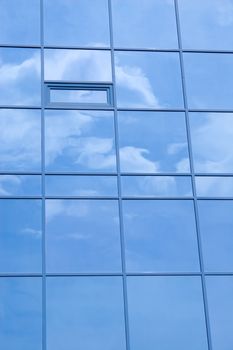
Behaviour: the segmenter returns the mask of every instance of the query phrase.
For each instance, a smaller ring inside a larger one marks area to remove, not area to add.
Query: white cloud
[[[120,149],[121,169],[121,170],[125,171],[144,172],[158,172],[159,170],[159,162],[154,162],[150,160],[145,157],[150,152],[146,149],[138,148],[130,146],[128,146]]]

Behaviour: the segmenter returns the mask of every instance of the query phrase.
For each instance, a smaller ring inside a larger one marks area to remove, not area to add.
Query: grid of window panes
[[[229,350],[233,348],[233,85],[233,0],[0,0],[0,307],[0,343],[3,350],[94,350],[155,350]],[[49,104],[45,93],[48,82],[57,85],[80,84],[86,89],[75,93],[70,90],[55,92],[53,98],[67,103]],[[112,86],[113,105],[98,105],[106,100],[106,93],[97,93],[87,86]]]

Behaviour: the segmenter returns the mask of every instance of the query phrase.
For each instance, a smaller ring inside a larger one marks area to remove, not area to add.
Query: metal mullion
[[[200,266],[201,275],[202,291],[203,298],[205,319],[207,340],[208,344],[208,349],[212,350],[212,346],[211,337],[209,317],[206,286],[205,280],[204,263],[203,257],[201,237],[200,230],[198,212],[198,207],[196,191],[195,180],[195,174],[194,169],[192,148],[190,127],[189,120],[189,112],[188,107],[186,86],[184,66],[182,46],[182,41],[180,23],[179,16],[178,1],[174,0],[176,20],[177,30],[178,43],[179,47],[179,54],[181,74],[182,84],[183,97],[185,110],[185,115],[187,134],[190,163],[191,174],[194,199],[194,207],[195,217],[197,236],[198,250]]]

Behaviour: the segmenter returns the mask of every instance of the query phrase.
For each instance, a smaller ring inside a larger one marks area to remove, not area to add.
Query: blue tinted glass
[[[222,172],[223,173],[233,172],[233,155],[232,151],[233,145],[233,113],[190,113],[190,121],[192,146],[194,161],[194,167],[196,172],[218,173]]]
[[[102,271],[121,271],[120,248],[119,215],[118,214],[118,202],[111,200],[47,200],[46,207],[46,224],[47,246],[47,267],[48,271],[53,272]]]
[[[221,176],[217,177],[210,177],[206,176],[200,177],[201,176],[196,176],[195,180],[196,184],[196,191],[198,196],[217,197],[233,197],[233,177],[225,177]]]
[[[130,172],[154,173],[165,172],[190,172],[187,139],[186,132],[185,117],[183,113],[153,112],[119,112],[118,115],[120,154],[120,159],[121,171]]]
[[[112,112],[100,111],[64,111],[46,111],[45,120],[46,165],[47,171],[112,171],[116,169],[116,164],[114,134],[114,120]]]
[[[199,271],[197,242],[195,224],[194,210],[192,201],[172,200],[125,200],[123,203],[123,214],[125,235],[126,253],[126,265],[128,271],[148,271],[157,271],[161,272],[166,271],[170,272],[175,271]]]
[[[206,277],[207,291],[210,319],[211,334],[212,338],[213,350],[231,350],[233,347],[233,334],[232,330],[233,318],[233,280],[232,276],[211,277]]]
[[[117,51],[115,55],[116,85],[117,89],[117,101],[119,107],[135,107],[139,108],[143,107],[152,108],[176,108],[183,107],[182,87],[178,54],[174,53],[138,52],[123,52]]]
[[[0,270],[2,272],[41,272],[41,200],[21,200],[1,199],[0,204]]]
[[[233,60],[233,55],[227,54],[222,55],[217,53],[185,53],[184,57],[188,103],[190,108],[225,109],[233,109],[232,88]]]
[[[33,175],[32,176],[28,175],[0,175],[0,196],[37,196],[41,195],[41,176]]]
[[[0,109],[0,128],[3,132],[0,133],[0,171],[36,171],[41,169],[41,136],[40,132],[41,126],[40,111],[18,109]]]
[[[47,45],[84,46],[109,46],[109,29],[108,6],[108,0],[95,1],[91,0],[45,0],[44,5],[45,33],[45,42]]]
[[[84,50],[76,50],[54,49],[46,49],[45,52],[45,80],[66,81],[73,82],[102,81],[107,82],[112,80],[111,67],[111,58],[110,51]]]
[[[233,50],[233,38],[232,34],[233,28],[233,0],[179,0],[179,5],[183,48],[200,49],[229,50]]]
[[[233,201],[209,200],[200,200],[198,205],[199,209],[200,227],[203,249],[205,270],[212,272],[218,271],[219,272],[233,272],[233,257],[232,253],[233,249],[233,234],[232,236],[233,228]]]
[[[145,348],[149,350],[159,349],[166,350],[176,349],[183,350],[208,350],[206,335],[201,285],[199,277],[143,277],[128,277],[128,284],[129,323],[130,331],[131,349],[140,350]]]
[[[1,25],[0,38],[0,44],[22,44],[26,45],[29,44],[31,45],[40,43],[40,0],[0,0],[0,21]]]
[[[73,176],[75,175],[69,176],[46,176],[46,194],[50,196],[89,196],[93,197],[104,196],[118,196],[117,187],[117,177],[109,176]]]
[[[128,48],[132,47],[137,48],[177,48],[177,43],[175,12],[173,1],[155,0],[148,0],[143,2],[140,0],[112,0],[113,19],[114,39],[115,46]]]
[[[59,349],[64,349],[75,350],[80,349],[91,350],[95,349],[108,350],[125,350],[124,324],[123,309],[123,298],[121,277],[61,277],[59,278],[49,278],[47,282],[47,328],[48,350]]]
[[[0,48],[0,105],[17,105],[15,106],[23,105],[39,105],[41,100],[40,96],[41,94],[41,87],[40,82],[41,78],[40,67],[40,50],[33,49],[11,48]]]
[[[41,278],[22,278],[24,277],[16,278],[11,277],[9,278],[0,277],[0,325],[1,323],[0,331],[0,340],[1,348],[5,350],[29,350],[33,349],[38,350],[42,350],[42,342],[41,338],[42,328],[41,323],[42,325],[41,284]]]
[[[179,196],[192,196],[192,186],[190,177],[176,176],[178,177],[166,176],[121,176],[122,190],[122,195],[125,196],[147,196],[145,197],[154,196],[174,197]]]
[[[65,103],[74,104],[72,103],[79,104],[86,104],[90,103],[95,104],[107,104],[108,100],[107,91],[102,90],[72,89],[51,89],[50,92],[50,102],[53,103]]]

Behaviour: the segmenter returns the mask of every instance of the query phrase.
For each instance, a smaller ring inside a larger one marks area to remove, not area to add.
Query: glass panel
[[[44,4],[45,8],[44,14],[45,16],[45,42],[47,45],[84,46],[90,46],[94,47],[99,46],[109,46],[109,30],[108,7],[108,1],[106,0],[97,1],[89,0],[46,0]]]
[[[233,38],[232,34],[233,28],[233,1],[231,0],[179,0],[180,17],[183,46],[185,48],[191,49],[218,50],[233,50]]]
[[[45,118],[46,126],[45,124],[46,160],[46,171],[115,171],[116,165],[114,131],[114,117],[112,112],[100,111],[64,111],[46,111]]]
[[[195,54],[188,53],[184,53],[184,58],[186,77],[186,82],[188,102],[189,108],[224,109],[233,109],[232,88],[233,62],[233,55],[227,54],[222,55],[218,53],[193,53]]]
[[[119,52],[115,52],[115,62],[117,94],[118,107],[151,108],[182,108],[183,106],[182,88],[179,61],[179,57],[177,53],[139,52]]]
[[[233,228],[233,201],[225,200],[202,200],[198,201],[200,224],[200,228],[202,240],[205,270],[212,272],[218,271],[219,272],[233,272],[233,257],[232,253],[233,249],[233,234],[232,236]]]
[[[70,176],[66,175],[67,176],[46,176],[46,194],[49,196],[89,196],[93,197],[104,196],[118,196],[117,185],[117,177],[111,176],[75,176],[74,175]]]
[[[54,278],[56,277],[47,279],[47,328],[48,350],[57,349],[64,349],[75,350],[80,349],[91,350],[95,349],[108,350],[125,350],[124,324],[123,307],[123,298],[121,277],[64,277]]]
[[[60,272],[99,271],[121,271],[120,248],[119,217],[118,208],[118,202],[113,200],[47,200],[46,209],[47,258],[47,268],[49,272]]]
[[[36,45],[40,44],[40,0],[1,0],[0,3],[0,21],[1,25],[0,38],[0,44],[13,44],[32,45]]]
[[[190,121],[192,144],[195,172],[216,173],[233,173],[233,155],[232,151],[233,145],[233,113],[190,113]]]
[[[111,67],[111,58],[110,51],[84,50],[76,50],[54,49],[46,49],[45,52],[45,80],[65,81],[74,82],[95,82],[102,81],[107,82],[112,80]]]
[[[41,87],[40,82],[41,78],[40,65],[40,50],[35,49],[9,48],[0,48],[0,105],[13,105],[17,106],[22,105],[28,106],[33,105],[40,105],[41,99]]]
[[[119,127],[121,171],[135,173],[140,172],[144,173],[175,172],[189,172],[189,158],[186,132],[185,117],[183,113],[153,112],[118,112]]]
[[[169,272],[178,271],[199,271],[199,266],[195,222],[193,203],[192,201],[172,200],[123,200],[123,214],[125,234],[126,254],[126,263],[128,271],[142,272],[143,271],[150,272],[157,271],[161,272],[165,271]]]
[[[122,195],[125,196],[147,196],[145,197],[154,196],[174,197],[178,196],[192,196],[192,188],[191,179],[188,177],[184,177],[176,176],[178,177],[168,176],[121,176],[122,188]]]
[[[41,272],[41,219],[42,209],[40,200],[1,199],[0,204],[0,270],[2,272]]]
[[[195,178],[197,195],[199,196],[214,197],[233,197],[233,177],[209,177],[205,176],[201,177],[199,176]]]
[[[232,276],[219,276],[217,277],[210,276],[206,277],[207,289],[208,302],[209,306],[210,322],[212,342],[214,350],[229,350],[233,348],[233,334],[232,330],[233,318],[233,280]]]
[[[87,90],[82,89],[78,90],[71,90],[51,89],[50,92],[50,102],[55,103],[102,103],[107,104],[108,100],[107,91],[101,90]]]
[[[148,0],[142,3],[142,0],[112,0],[113,12],[114,45],[118,47],[135,48],[175,48],[178,46],[177,41],[176,29],[175,10],[173,1],[155,0]]]
[[[206,335],[204,312],[201,287],[201,282],[199,277],[164,277],[159,276],[155,277],[143,276],[145,277],[128,277],[128,289],[129,319],[131,348],[137,350],[145,349],[145,343],[147,350],[161,349],[165,350],[178,349],[183,350],[187,349],[192,350],[208,350]]]
[[[38,350],[42,350],[42,341],[41,337],[42,329],[42,319],[41,284],[41,278],[15,277],[6,278],[0,277],[0,325],[1,323],[0,332],[0,341],[2,349],[7,350],[13,350],[20,349],[29,350],[33,349]]]
[[[0,196],[40,196],[41,194],[41,176],[33,175],[32,176],[28,175],[18,175],[14,174],[16,175],[0,175]]]
[[[41,112],[34,110],[0,109],[0,167],[0,171],[39,171],[41,168]]]

